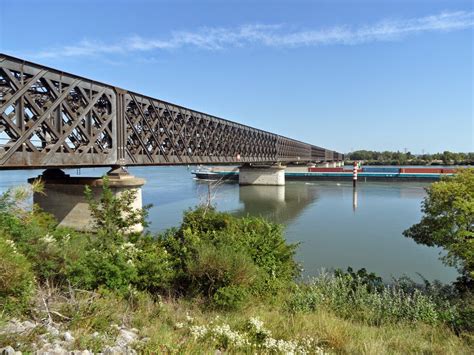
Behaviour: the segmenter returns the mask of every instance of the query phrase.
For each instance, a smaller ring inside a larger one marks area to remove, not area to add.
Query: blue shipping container
[[[394,173],[398,174],[400,172],[400,168],[396,167],[365,167],[364,165],[363,170],[363,172],[374,173]]]

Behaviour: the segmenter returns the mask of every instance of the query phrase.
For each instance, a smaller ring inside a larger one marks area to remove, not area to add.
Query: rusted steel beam
[[[343,154],[193,110],[160,100],[9,56],[0,53],[0,169],[23,168],[82,167],[121,165],[165,165],[192,164],[306,162],[326,160],[343,160]]]

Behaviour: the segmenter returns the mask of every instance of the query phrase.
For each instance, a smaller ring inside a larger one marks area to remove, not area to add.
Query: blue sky
[[[474,16],[472,1],[448,0],[411,0],[239,1],[46,1],[0,0],[0,48],[2,52],[169,101],[225,118],[343,152],[359,149],[390,150],[409,150],[415,153],[444,151],[474,151],[473,104],[473,38]]]

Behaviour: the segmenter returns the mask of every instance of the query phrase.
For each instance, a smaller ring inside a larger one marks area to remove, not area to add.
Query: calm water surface
[[[287,182],[285,187],[264,187],[248,186],[240,187],[234,183],[221,184],[213,192],[213,202],[219,210],[228,211],[236,215],[262,215],[276,222],[285,224],[287,240],[300,243],[297,256],[303,267],[305,276],[313,275],[323,268],[365,268],[382,276],[386,279],[407,275],[419,280],[418,274],[429,280],[437,279],[447,283],[454,280],[457,274],[455,269],[444,266],[438,259],[441,250],[418,245],[410,239],[403,237],[402,232],[421,218],[420,205],[425,195],[426,183],[412,183],[360,182],[357,188],[357,196],[354,196],[351,182]],[[194,180],[187,167],[147,167],[129,169],[132,174],[145,178],[147,182],[143,189],[144,204],[153,204],[150,214],[151,231],[158,232],[180,224],[183,211],[207,200],[208,182]],[[0,191],[25,183],[27,178],[41,174],[38,170],[25,171],[0,171]],[[101,176],[107,169],[82,169],[79,173],[83,176]],[[67,170],[68,175],[78,175],[77,170]]]

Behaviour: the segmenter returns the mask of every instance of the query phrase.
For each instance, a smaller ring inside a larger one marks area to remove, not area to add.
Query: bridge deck
[[[0,53],[0,169],[66,167],[86,167],[120,165],[166,165],[235,163],[252,162],[256,163],[325,161],[342,160],[344,155],[333,151],[196,111],[160,100],[9,56]]]

